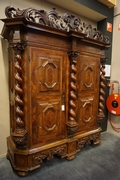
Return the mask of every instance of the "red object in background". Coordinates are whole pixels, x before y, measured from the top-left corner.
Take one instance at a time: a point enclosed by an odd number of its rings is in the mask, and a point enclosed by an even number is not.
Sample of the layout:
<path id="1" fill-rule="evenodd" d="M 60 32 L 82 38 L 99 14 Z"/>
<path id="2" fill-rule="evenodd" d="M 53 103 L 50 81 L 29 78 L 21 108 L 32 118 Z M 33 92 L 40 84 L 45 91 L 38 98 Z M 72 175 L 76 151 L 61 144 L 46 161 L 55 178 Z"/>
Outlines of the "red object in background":
<path id="1" fill-rule="evenodd" d="M 120 23 L 118 23 L 118 31 L 120 31 Z"/>
<path id="2" fill-rule="evenodd" d="M 118 93 L 109 95 L 106 101 L 106 105 L 108 110 L 111 114 L 118 115 L 120 115 L 120 94 L 116 94 Z"/>
<path id="3" fill-rule="evenodd" d="M 112 32 L 112 24 L 108 22 L 107 23 L 107 31 Z"/>

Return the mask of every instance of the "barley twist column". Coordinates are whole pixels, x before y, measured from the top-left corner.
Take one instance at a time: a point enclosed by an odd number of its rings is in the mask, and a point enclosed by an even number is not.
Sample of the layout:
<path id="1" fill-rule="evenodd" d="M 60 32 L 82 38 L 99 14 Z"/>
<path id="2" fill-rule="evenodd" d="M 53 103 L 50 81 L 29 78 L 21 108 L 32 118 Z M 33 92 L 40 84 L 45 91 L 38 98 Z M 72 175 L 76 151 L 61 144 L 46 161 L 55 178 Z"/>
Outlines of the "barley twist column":
<path id="1" fill-rule="evenodd" d="M 25 45 L 21 43 L 18 43 L 11 45 L 15 53 L 15 61 L 14 65 L 15 69 L 15 77 L 14 75 L 15 81 L 15 88 L 14 86 L 15 94 L 15 98 L 14 96 L 15 103 L 15 107 L 14 111 L 15 115 L 15 130 L 12 135 L 13 139 L 15 143 L 18 148 L 22 148 L 25 147 L 26 141 L 26 135 L 27 131 L 25 129 L 24 111 L 24 107 L 23 94 L 23 81 L 22 72 L 22 68 L 21 64 L 23 59 L 22 58 L 22 52 L 24 51 Z"/>
<path id="2" fill-rule="evenodd" d="M 76 65 L 77 67 L 77 61 L 76 59 L 79 54 L 79 52 L 71 51 L 73 52 L 70 52 L 68 53 L 70 62 L 70 77 L 69 92 L 69 118 L 67 123 L 68 137 L 72 137 L 77 130 L 78 128 L 78 123 L 76 121 L 76 107 L 77 91 L 77 78 L 76 73 L 77 75 L 77 70 Z"/>
<path id="3" fill-rule="evenodd" d="M 104 104 L 105 100 L 104 95 L 105 97 L 105 90 L 104 92 L 105 86 L 105 65 L 107 58 L 101 58 L 100 60 L 101 64 L 100 71 L 101 75 L 100 73 L 100 87 L 99 96 L 99 100 L 98 115 L 98 123 L 102 122 L 103 121 L 105 116 L 104 113 Z"/>

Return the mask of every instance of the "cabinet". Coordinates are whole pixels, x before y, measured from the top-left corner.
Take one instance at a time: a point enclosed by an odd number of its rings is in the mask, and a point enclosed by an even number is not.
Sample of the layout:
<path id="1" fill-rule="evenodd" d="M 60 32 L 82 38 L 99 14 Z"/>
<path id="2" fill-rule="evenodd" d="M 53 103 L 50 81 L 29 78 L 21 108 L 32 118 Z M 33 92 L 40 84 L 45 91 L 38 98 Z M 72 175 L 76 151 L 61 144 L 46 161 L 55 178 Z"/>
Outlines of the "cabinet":
<path id="1" fill-rule="evenodd" d="M 103 50 L 110 48 L 109 38 L 87 24 L 81 22 L 77 17 L 66 13 L 61 16 L 54 9 L 48 12 L 29 8 L 21 10 L 13 7 L 6 7 L 5 12 L 7 18 L 3 19 L 4 25 L 2 32 L 2 36 L 8 40 L 9 46 L 9 70 L 10 104 L 10 135 L 7 139 L 7 144 L 8 150 L 7 155 L 13 167 L 20 176 L 25 176 L 28 172 L 40 167 L 43 159 L 50 159 L 56 154 L 71 161 L 84 145 L 92 143 L 96 144 L 100 144 L 100 137 L 101 129 L 100 125 L 104 118 L 104 110 L 105 66 L 106 58 Z"/>

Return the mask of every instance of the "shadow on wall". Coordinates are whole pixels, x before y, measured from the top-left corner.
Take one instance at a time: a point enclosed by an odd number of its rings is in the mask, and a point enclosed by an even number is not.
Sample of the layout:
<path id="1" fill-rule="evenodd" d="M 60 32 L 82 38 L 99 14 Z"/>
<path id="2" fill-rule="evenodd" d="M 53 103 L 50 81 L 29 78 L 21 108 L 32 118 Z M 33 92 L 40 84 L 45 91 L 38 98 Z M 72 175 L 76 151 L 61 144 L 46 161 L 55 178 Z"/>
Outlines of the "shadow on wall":
<path id="1" fill-rule="evenodd" d="M 4 156 L 7 151 L 6 141 L 6 137 L 9 136 L 10 132 L 9 124 L 9 80 L 8 75 L 9 71 L 8 64 L 9 66 L 8 54 L 7 49 L 8 51 L 8 45 L 7 41 L 5 41 L 1 36 L 0 38 L 0 138 L 1 136 L 0 145 L 0 156 Z"/>
<path id="2" fill-rule="evenodd" d="M 1 39 L 1 49 L 3 57 L 3 59 L 0 59 L 3 61 L 4 69 L 5 77 L 5 81 L 9 84 L 8 78 L 9 76 L 8 75 L 9 71 L 8 67 L 9 67 L 8 52 L 8 42 L 2 38 Z"/>

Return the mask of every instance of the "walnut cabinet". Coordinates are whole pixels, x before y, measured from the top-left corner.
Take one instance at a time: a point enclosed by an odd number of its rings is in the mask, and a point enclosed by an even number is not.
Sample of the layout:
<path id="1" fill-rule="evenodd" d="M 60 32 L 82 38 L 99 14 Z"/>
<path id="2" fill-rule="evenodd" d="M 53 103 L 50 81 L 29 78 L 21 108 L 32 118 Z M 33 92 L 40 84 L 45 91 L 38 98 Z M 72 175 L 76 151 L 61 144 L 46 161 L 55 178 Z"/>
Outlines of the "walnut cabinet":
<path id="1" fill-rule="evenodd" d="M 65 14 L 60 17 L 54 9 L 48 12 L 29 8 L 21 10 L 13 7 L 6 7 L 5 12 L 7 18 L 3 19 L 4 25 L 2 32 L 2 36 L 8 40 L 9 46 L 8 50 L 9 70 L 10 107 L 10 135 L 7 139 L 7 145 L 8 149 L 7 156 L 11 162 L 13 168 L 17 171 L 18 175 L 23 176 L 27 175 L 29 171 L 31 171 L 39 167 L 45 158 L 50 159 L 56 154 L 71 161 L 84 145 L 92 143 L 96 144 L 100 144 L 100 137 L 101 129 L 100 125 L 104 118 L 104 110 L 105 66 L 106 58 L 104 52 L 104 50 L 110 47 L 109 38 L 87 24 L 82 23 L 80 19 L 72 15 Z"/>

